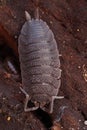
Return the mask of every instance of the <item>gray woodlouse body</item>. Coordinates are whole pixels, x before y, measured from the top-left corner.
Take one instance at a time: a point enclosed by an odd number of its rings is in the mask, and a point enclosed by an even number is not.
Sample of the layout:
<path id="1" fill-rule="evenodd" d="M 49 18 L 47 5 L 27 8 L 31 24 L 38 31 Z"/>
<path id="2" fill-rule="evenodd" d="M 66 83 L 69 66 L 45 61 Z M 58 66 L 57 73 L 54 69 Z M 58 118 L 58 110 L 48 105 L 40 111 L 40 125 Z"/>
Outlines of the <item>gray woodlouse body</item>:
<path id="1" fill-rule="evenodd" d="M 18 40 L 18 47 L 20 63 L 22 79 L 22 82 L 23 88 L 20 88 L 23 93 L 24 93 L 26 97 L 25 102 L 24 109 L 26 112 L 35 110 L 39 108 L 48 112 L 52 113 L 53 109 L 54 98 L 55 99 L 60 99 L 64 97 L 60 96 L 57 96 L 61 82 L 61 73 L 59 56 L 59 52 L 57 48 L 57 44 L 53 34 L 49 27 L 48 26 L 43 20 L 39 19 L 39 16 L 38 9 L 36 9 L 36 15 L 35 19 L 31 19 L 31 16 L 27 13 L 29 12 L 25 12 L 26 16 L 26 21 L 22 28 L 21 33 Z M 27 106 L 29 102 L 30 100 L 33 104 L 33 107 L 29 107 Z"/>

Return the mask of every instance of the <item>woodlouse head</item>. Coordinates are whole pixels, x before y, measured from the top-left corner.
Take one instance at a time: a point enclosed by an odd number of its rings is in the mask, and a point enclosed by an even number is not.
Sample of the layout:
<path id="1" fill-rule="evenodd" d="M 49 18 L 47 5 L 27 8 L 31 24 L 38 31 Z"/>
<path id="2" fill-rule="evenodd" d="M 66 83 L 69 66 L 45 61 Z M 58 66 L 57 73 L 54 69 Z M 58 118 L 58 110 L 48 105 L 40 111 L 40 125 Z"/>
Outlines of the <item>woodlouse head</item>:
<path id="1" fill-rule="evenodd" d="M 34 95 L 31 99 L 31 100 L 36 107 L 40 108 L 45 111 L 48 112 L 49 112 L 50 106 L 50 101 L 48 96 L 44 94 L 37 94 L 39 95 Z M 38 106 L 38 104 L 39 104 L 39 105 Z"/>

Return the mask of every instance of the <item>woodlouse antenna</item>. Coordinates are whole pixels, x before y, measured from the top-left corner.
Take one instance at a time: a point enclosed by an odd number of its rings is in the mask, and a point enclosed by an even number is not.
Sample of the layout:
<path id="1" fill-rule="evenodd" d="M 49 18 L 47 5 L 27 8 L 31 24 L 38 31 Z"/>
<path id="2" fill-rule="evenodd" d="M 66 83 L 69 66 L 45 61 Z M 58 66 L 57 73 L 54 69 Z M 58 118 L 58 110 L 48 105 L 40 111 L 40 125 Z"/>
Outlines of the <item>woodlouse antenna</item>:
<path id="1" fill-rule="evenodd" d="M 30 14 L 26 11 L 25 12 L 25 16 L 27 21 L 31 20 L 31 18 Z"/>

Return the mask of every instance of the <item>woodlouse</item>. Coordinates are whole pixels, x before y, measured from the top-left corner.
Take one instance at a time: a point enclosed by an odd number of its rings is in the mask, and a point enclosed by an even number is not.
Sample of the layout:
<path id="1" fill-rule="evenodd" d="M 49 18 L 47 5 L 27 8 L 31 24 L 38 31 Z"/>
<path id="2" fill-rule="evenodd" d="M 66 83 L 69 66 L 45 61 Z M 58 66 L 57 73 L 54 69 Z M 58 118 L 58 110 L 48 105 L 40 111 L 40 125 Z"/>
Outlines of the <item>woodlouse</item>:
<path id="1" fill-rule="evenodd" d="M 27 20 L 23 26 L 18 41 L 18 47 L 20 63 L 22 79 L 22 82 L 23 88 L 20 88 L 21 90 L 25 95 L 26 96 L 24 108 L 25 111 L 31 111 L 41 108 L 41 109 L 51 113 L 53 112 L 53 107 L 54 99 L 60 99 L 64 97 L 60 96 L 57 96 L 61 82 L 61 72 L 60 65 L 59 52 L 57 48 L 57 44 L 53 33 L 47 24 L 43 20 L 39 19 L 39 14 L 38 9 L 36 9 L 35 18 L 36 19 L 31 19 L 31 18 L 30 14 L 26 11 L 25 10 L 26 20 Z M 32 107 L 28 107 L 29 100 L 30 101 L 33 103 Z"/>

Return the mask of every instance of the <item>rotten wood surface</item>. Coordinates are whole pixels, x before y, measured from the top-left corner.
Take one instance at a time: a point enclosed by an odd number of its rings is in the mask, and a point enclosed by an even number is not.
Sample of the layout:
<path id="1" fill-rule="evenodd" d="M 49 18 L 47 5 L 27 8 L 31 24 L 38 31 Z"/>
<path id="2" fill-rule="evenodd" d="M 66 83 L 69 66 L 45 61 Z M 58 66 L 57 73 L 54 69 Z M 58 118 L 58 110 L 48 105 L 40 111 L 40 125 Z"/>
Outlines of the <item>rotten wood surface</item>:
<path id="1" fill-rule="evenodd" d="M 73 1 L 73 0 L 68 1 L 64 0 L 63 1 L 59 0 L 39 0 L 40 18 L 47 22 L 50 27 L 54 33 L 55 37 L 57 41 L 59 50 L 62 55 L 61 59 L 62 79 L 62 83 L 60 88 L 59 95 L 63 95 L 65 98 L 61 100 L 55 100 L 54 111 L 49 119 L 49 115 L 45 116 L 40 112 L 35 112 L 38 114 L 32 113 L 24 113 L 23 109 L 23 105 L 24 97 L 21 93 L 19 89 L 21 82 L 16 81 L 13 77 L 3 66 L 3 61 L 0 61 L 0 129 L 5 130 L 9 129 L 10 130 L 14 129 L 21 130 L 43 130 L 47 129 L 51 127 L 52 130 L 87 130 L 87 125 L 84 123 L 87 119 L 87 1 L 83 0 L 77 0 Z M 7 0 L 2 0 L 0 3 L 0 49 L 4 41 L 3 49 L 7 44 L 8 48 L 12 48 L 13 53 L 18 57 L 17 46 L 17 42 L 18 38 L 21 28 L 25 21 L 24 11 L 26 10 L 30 13 L 33 18 L 34 16 L 34 12 L 37 5 L 35 0 L 11 0 L 13 1 Z M 61 121 L 56 124 L 52 122 L 54 122 L 59 114 L 60 106 L 69 106 L 64 112 Z M 7 56 L 8 58 L 8 51 Z M 1 59 L 2 54 L 0 58 Z M 14 55 L 13 58 L 14 60 Z"/>
<path id="2" fill-rule="evenodd" d="M 0 24 L 0 38 L 1 36 L 3 40 L 4 38 L 5 43 L 13 50 L 14 54 L 18 57 L 18 49 L 16 41 L 15 42 L 14 38 L 12 38 L 11 34 L 9 34 L 7 30 L 5 30 L 3 26 Z"/>

